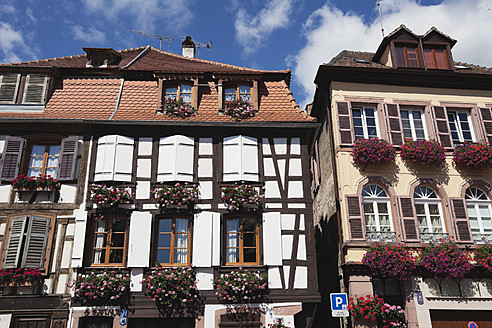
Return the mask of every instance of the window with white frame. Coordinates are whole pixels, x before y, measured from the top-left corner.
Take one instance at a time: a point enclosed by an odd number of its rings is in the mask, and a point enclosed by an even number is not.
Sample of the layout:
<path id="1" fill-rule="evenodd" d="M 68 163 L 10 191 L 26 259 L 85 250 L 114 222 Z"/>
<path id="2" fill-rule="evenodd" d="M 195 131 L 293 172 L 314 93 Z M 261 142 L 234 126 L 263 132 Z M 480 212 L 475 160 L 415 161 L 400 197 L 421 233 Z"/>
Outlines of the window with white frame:
<path id="1" fill-rule="evenodd" d="M 257 138 L 239 135 L 237 136 L 225 137 L 223 141 L 223 181 L 238 181 L 242 180 L 249 181 L 259 181 L 258 156 L 258 145 Z"/>
<path id="2" fill-rule="evenodd" d="M 167 98 L 175 100 L 179 98 L 182 98 L 184 102 L 189 103 L 191 103 L 192 99 L 192 86 L 188 84 L 180 84 L 178 85 L 170 86 L 165 88 L 165 93 L 164 97 Z"/>
<path id="3" fill-rule="evenodd" d="M 132 179 L 134 140 L 133 138 L 119 135 L 109 135 L 98 138 L 94 179 L 96 181 L 131 181 Z"/>
<path id="4" fill-rule="evenodd" d="M 194 178 L 194 138 L 181 135 L 174 135 L 172 136 L 162 137 L 159 141 L 159 151 L 158 162 L 157 179 L 159 182 L 170 181 L 184 181 L 191 182 Z"/>
<path id="5" fill-rule="evenodd" d="M 352 112 L 354 132 L 355 139 L 365 138 L 363 139 L 375 138 L 379 136 L 379 125 L 377 117 L 377 111 L 375 107 L 365 106 L 352 106 Z"/>
<path id="6" fill-rule="evenodd" d="M 378 185 L 374 184 L 371 184 L 364 187 L 362 193 L 363 205 L 366 228 L 366 235 L 368 240 L 381 241 L 394 241 L 395 237 L 393 225 L 390 208 L 390 199 L 384 189 Z"/>
<path id="7" fill-rule="evenodd" d="M 443 218 L 441 200 L 435 190 L 427 186 L 420 186 L 415 188 L 414 195 L 415 206 L 416 210 L 419 230 L 422 242 L 435 241 L 445 237 L 446 232 Z"/>
<path id="8" fill-rule="evenodd" d="M 473 130 L 470 113 L 469 111 L 449 111 L 447 112 L 450 129 L 452 139 L 454 146 L 465 142 L 474 142 L 476 141 Z"/>
<path id="9" fill-rule="evenodd" d="M 427 139 L 427 133 L 426 128 L 425 121 L 423 117 L 423 111 L 419 109 L 411 109 L 402 108 L 400 111 L 403 133 L 405 139 L 420 140 Z"/>
<path id="10" fill-rule="evenodd" d="M 482 189 L 475 187 L 469 187 L 465 193 L 465 198 L 472 236 L 475 243 L 488 243 L 492 242 L 492 212 L 490 199 Z"/>

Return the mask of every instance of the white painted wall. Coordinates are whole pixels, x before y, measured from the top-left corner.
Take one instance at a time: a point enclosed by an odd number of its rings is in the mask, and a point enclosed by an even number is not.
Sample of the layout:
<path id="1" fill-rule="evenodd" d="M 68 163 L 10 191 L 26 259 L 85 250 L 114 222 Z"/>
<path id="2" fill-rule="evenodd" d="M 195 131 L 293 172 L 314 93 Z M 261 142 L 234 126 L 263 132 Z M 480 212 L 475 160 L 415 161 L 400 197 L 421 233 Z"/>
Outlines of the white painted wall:
<path id="1" fill-rule="evenodd" d="M 263 259 L 265 265 L 282 265 L 282 240 L 281 235 L 280 212 L 268 212 L 263 214 Z"/>
<path id="2" fill-rule="evenodd" d="M 151 231 L 152 229 L 152 215 L 148 212 L 138 212 L 134 211 L 131 215 L 130 220 L 129 238 L 128 257 L 127 267 L 148 267 L 150 260 Z"/>
<path id="3" fill-rule="evenodd" d="M 62 184 L 60 188 L 60 197 L 59 202 L 62 203 L 74 203 L 75 201 L 76 194 L 77 190 L 77 185 L 75 184 Z"/>

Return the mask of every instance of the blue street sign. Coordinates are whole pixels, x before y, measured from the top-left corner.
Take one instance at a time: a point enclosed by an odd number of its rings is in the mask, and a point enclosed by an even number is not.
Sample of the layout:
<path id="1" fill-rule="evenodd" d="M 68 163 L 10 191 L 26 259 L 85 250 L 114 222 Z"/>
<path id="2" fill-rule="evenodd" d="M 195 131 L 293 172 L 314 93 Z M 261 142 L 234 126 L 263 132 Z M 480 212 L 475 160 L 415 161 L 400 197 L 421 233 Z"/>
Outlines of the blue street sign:
<path id="1" fill-rule="evenodd" d="M 121 326 L 125 326 L 127 323 L 127 310 L 125 309 L 121 309 L 120 314 L 120 324 Z"/>
<path id="2" fill-rule="evenodd" d="M 347 310 L 348 302 L 347 294 L 345 293 L 332 293 L 330 294 L 331 306 L 331 310 L 334 311 L 343 310 Z"/>
<path id="3" fill-rule="evenodd" d="M 468 324 L 468 328 L 478 328 L 478 325 L 474 322 L 469 322 Z"/>

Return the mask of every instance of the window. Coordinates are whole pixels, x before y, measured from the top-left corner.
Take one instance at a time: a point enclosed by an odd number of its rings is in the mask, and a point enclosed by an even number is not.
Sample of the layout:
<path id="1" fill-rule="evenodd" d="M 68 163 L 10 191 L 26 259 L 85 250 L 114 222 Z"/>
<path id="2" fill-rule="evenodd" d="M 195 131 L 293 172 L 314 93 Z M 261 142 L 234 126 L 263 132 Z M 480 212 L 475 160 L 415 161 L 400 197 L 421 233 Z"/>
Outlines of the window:
<path id="1" fill-rule="evenodd" d="M 191 182 L 194 178 L 194 138 L 181 135 L 174 135 L 172 136 L 162 137 L 159 141 L 159 150 L 157 176 L 157 181 L 161 182 L 166 181 L 186 181 Z"/>
<path id="2" fill-rule="evenodd" d="M 239 135 L 237 136 L 225 137 L 223 141 L 223 181 L 259 181 L 258 154 L 258 142 L 256 138 L 252 137 Z"/>
<path id="3" fill-rule="evenodd" d="M 259 265 L 259 229 L 258 218 L 251 216 L 234 216 L 225 219 L 226 245 L 225 249 L 226 255 L 226 265 Z"/>
<path id="4" fill-rule="evenodd" d="M 366 234 L 367 240 L 374 241 L 395 241 L 396 236 L 395 236 L 390 209 L 390 200 L 385 190 L 378 185 L 373 184 L 365 186 L 362 192 L 364 214 L 366 227 Z"/>
<path id="5" fill-rule="evenodd" d="M 106 216 L 103 218 L 94 222 L 94 237 L 92 253 L 92 265 L 100 265 L 123 266 L 125 261 L 127 241 L 128 221 L 126 218 Z"/>
<path id="6" fill-rule="evenodd" d="M 86 317 L 82 317 L 80 323 L 80 328 L 112 328 L 113 324 L 113 317 L 92 316 L 88 316 Z"/>
<path id="7" fill-rule="evenodd" d="M 475 142 L 472 126 L 470 114 L 468 111 L 450 111 L 448 110 L 447 114 L 449 123 L 452 140 L 454 145 L 458 145 L 465 142 Z"/>
<path id="8" fill-rule="evenodd" d="M 442 69 L 449 69 L 449 64 L 446 49 L 442 48 L 424 48 L 424 55 L 425 63 L 427 68 Z"/>
<path id="9" fill-rule="evenodd" d="M 49 79 L 47 75 L 37 74 L 27 74 L 27 75 L 16 73 L 7 73 L 0 75 L 0 104 L 41 104 L 45 103 L 46 91 Z"/>
<path id="10" fill-rule="evenodd" d="M 254 311 L 254 310 L 250 312 L 236 313 L 232 311 L 229 313 L 221 315 L 220 318 L 219 328 L 259 328 L 264 326 L 261 323 L 261 316 L 260 311 Z"/>
<path id="11" fill-rule="evenodd" d="M 418 53 L 418 47 L 415 45 L 395 45 L 395 49 L 396 59 L 397 65 L 401 67 L 406 67 L 417 68 L 421 67 L 420 61 Z"/>
<path id="12" fill-rule="evenodd" d="M 364 138 L 364 139 L 375 138 L 379 136 L 379 126 L 377 118 L 377 112 L 375 107 L 357 106 L 353 106 L 352 109 L 353 122 L 355 139 Z"/>
<path id="13" fill-rule="evenodd" d="M 15 317 L 13 328 L 49 328 L 50 326 L 50 318 L 46 317 Z"/>
<path id="14" fill-rule="evenodd" d="M 240 85 L 236 87 L 229 87 L 225 88 L 224 93 L 224 99 L 226 102 L 229 101 L 233 101 L 239 99 L 245 100 L 249 102 L 251 102 L 251 87 L 246 85 Z"/>
<path id="15" fill-rule="evenodd" d="M 187 84 L 180 84 L 176 86 L 170 86 L 165 88 L 165 92 L 164 97 L 166 98 L 170 98 L 175 100 L 179 98 L 182 98 L 184 102 L 191 103 L 192 99 L 192 86 Z"/>
<path id="16" fill-rule="evenodd" d="M 107 136 L 98 137 L 95 169 L 94 180 L 97 181 L 131 181 L 133 174 L 132 170 L 133 164 L 134 140 L 133 138 L 119 135 L 107 135 Z"/>
<path id="17" fill-rule="evenodd" d="M 32 177 L 30 176 L 48 175 L 56 179 L 57 177 L 58 165 L 61 145 L 48 145 L 34 144 L 31 148 L 31 153 L 28 168 L 27 176 Z"/>
<path id="18" fill-rule="evenodd" d="M 441 238 L 447 237 L 442 213 L 441 201 L 435 190 L 426 186 L 422 186 L 415 188 L 414 197 L 418 224 L 421 240 L 422 242 L 437 241 Z"/>
<path id="19" fill-rule="evenodd" d="M 373 278 L 372 280 L 373 290 L 373 294 L 384 299 L 388 303 L 393 305 L 397 305 L 404 306 L 405 304 L 401 290 L 400 284 L 398 280 L 392 279 L 385 279 L 385 280 Z"/>
<path id="20" fill-rule="evenodd" d="M 54 224 L 54 218 L 34 215 L 24 215 L 10 218 L 8 233 L 8 237 L 4 254 L 3 265 L 4 268 L 44 268 L 48 262 L 46 258 L 49 254 L 49 248 L 51 245 L 51 234 Z"/>
<path id="21" fill-rule="evenodd" d="M 423 118 L 423 111 L 418 109 L 409 109 L 402 108 L 400 111 L 403 133 L 405 139 L 420 140 L 427 139 L 427 134 L 426 130 L 425 121 Z"/>
<path id="22" fill-rule="evenodd" d="M 492 242 L 492 211 L 490 199 L 483 190 L 475 187 L 469 187 L 465 193 L 465 197 L 467 212 L 469 218 L 472 235 L 475 243 L 488 243 Z"/>
<path id="23" fill-rule="evenodd" d="M 160 265 L 188 265 L 190 262 L 190 229 L 191 221 L 189 218 L 181 217 L 173 217 L 171 218 L 162 218 L 158 220 L 156 260 Z"/>

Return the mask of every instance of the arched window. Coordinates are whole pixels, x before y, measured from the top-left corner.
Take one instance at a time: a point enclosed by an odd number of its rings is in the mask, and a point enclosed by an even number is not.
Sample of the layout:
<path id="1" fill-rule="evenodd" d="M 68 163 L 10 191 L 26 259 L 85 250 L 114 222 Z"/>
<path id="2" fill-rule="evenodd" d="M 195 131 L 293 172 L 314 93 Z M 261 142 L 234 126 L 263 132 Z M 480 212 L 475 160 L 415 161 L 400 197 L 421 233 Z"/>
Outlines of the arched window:
<path id="1" fill-rule="evenodd" d="M 441 200 L 435 190 L 427 186 L 420 186 L 415 188 L 414 195 L 415 206 L 416 210 L 420 235 L 422 242 L 436 241 L 442 238 L 447 238 L 442 212 Z"/>
<path id="2" fill-rule="evenodd" d="M 384 189 L 378 185 L 374 184 L 371 184 L 364 187 L 362 193 L 367 240 L 376 241 L 395 241 L 395 236 L 393 224 L 391 216 L 390 205 L 390 199 Z"/>
<path id="3" fill-rule="evenodd" d="M 492 218 L 491 214 L 492 212 L 490 199 L 482 189 L 475 187 L 469 187 L 465 193 L 465 198 L 472 236 L 475 243 L 488 243 L 492 242 Z"/>

